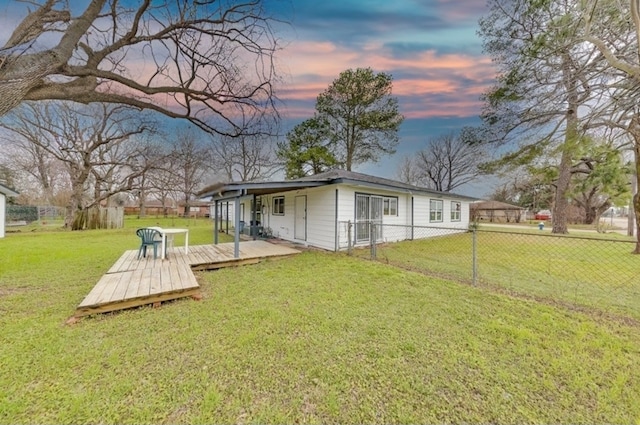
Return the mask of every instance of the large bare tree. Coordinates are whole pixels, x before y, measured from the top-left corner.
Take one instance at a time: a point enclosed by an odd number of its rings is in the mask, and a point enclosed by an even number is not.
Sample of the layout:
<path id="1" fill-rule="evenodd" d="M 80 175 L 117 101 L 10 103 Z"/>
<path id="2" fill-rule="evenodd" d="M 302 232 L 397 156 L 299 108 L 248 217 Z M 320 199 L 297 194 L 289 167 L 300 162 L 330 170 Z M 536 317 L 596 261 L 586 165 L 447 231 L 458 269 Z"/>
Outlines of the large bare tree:
<path id="1" fill-rule="evenodd" d="M 84 3 L 80 11 L 71 8 L 69 1 L 45 0 L 41 5 L 29 13 L 16 27 L 0 51 L 0 117 L 26 100 L 68 100 L 83 103 L 97 102 L 123 104 L 153 110 L 175 118 L 185 118 L 208 132 L 236 135 L 246 131 L 246 123 L 274 109 L 273 83 L 275 78 L 273 56 L 278 46 L 260 0 L 201 0 L 195 1 L 173 0 L 144 0 L 132 2 L 116 0 L 92 0 Z M 272 118 L 278 115 L 270 113 L 264 116 Z"/>
<path id="2" fill-rule="evenodd" d="M 429 139 L 425 148 L 416 153 L 414 157 L 405 159 L 398 172 L 401 178 L 408 183 L 417 184 L 440 191 L 449 191 L 471 182 L 483 173 L 478 166 L 487 159 L 486 146 L 482 144 L 468 143 L 461 137 L 453 133 L 449 133 Z"/>
<path id="3" fill-rule="evenodd" d="M 276 159 L 273 149 L 274 142 L 266 136 L 251 135 L 233 138 L 229 137 L 217 138 L 212 141 L 212 164 L 219 177 L 223 177 L 228 181 L 252 181 L 265 179 L 271 177 L 280 167 Z"/>
<path id="4" fill-rule="evenodd" d="M 129 162 L 138 155 L 140 145 L 134 141 L 139 136 L 153 130 L 153 123 L 144 119 L 142 114 L 134 114 L 130 107 L 122 105 L 94 104 L 90 107 L 64 102 L 55 102 L 33 103 L 29 102 L 7 114 L 0 121 L 0 126 L 11 132 L 12 136 L 21 139 L 23 144 L 37 146 L 43 156 L 49 156 L 63 164 L 71 184 L 71 196 L 66 208 L 65 227 L 74 230 L 82 229 L 85 224 L 84 219 L 86 210 L 115 194 L 133 189 L 136 179 L 143 170 L 130 168 Z"/>
<path id="5" fill-rule="evenodd" d="M 183 131 L 178 136 L 166 158 L 167 164 L 165 176 L 170 176 L 173 181 L 172 186 L 176 199 L 184 202 L 184 213 L 187 217 L 190 213 L 190 207 L 198 191 L 203 187 L 205 177 L 210 173 L 211 165 L 211 152 L 202 140 L 198 138 L 193 131 Z"/>
<path id="6" fill-rule="evenodd" d="M 67 179 L 64 172 L 62 163 L 49 154 L 40 146 L 22 138 L 18 138 L 3 134 L 0 138 L 0 150 L 2 154 L 0 161 L 6 168 L 12 170 L 15 175 L 19 177 L 21 190 L 21 194 L 30 193 L 30 201 L 43 203 L 47 205 L 56 205 L 56 197 L 68 188 Z"/>

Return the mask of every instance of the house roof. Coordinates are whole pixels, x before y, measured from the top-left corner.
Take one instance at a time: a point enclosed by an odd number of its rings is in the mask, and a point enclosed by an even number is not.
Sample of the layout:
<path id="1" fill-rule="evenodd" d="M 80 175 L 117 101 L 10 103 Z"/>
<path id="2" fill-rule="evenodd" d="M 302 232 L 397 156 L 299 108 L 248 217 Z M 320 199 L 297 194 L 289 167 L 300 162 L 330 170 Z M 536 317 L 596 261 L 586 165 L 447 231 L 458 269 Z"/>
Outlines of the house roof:
<path id="1" fill-rule="evenodd" d="M 525 208 L 515 205 L 493 200 L 483 201 L 475 202 L 470 205 L 470 210 L 524 210 Z"/>
<path id="2" fill-rule="evenodd" d="M 11 196 L 11 197 L 20 195 L 19 194 L 19 193 L 12 189 L 0 183 L 0 193 L 4 194 L 6 196 Z"/>
<path id="3" fill-rule="evenodd" d="M 338 184 L 347 184 L 407 193 L 413 193 L 453 197 L 468 200 L 476 200 L 476 198 L 445 192 L 441 192 L 408 184 L 393 180 L 345 170 L 335 169 L 323 173 L 290 180 L 279 181 L 218 183 L 205 188 L 197 195 L 201 198 L 209 198 L 213 200 L 227 199 L 239 196 L 254 195 L 264 195 L 279 192 Z"/>

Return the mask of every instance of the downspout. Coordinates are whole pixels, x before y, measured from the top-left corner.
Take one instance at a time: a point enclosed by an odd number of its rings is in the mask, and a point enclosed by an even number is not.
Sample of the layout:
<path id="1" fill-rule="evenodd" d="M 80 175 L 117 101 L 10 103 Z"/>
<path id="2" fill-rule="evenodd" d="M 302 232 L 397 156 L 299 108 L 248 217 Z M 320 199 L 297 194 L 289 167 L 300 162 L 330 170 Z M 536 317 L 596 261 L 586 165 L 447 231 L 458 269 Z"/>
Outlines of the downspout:
<path id="1" fill-rule="evenodd" d="M 410 201 L 410 205 L 411 203 L 410 210 L 410 214 L 411 232 L 411 240 L 414 240 L 414 198 L 411 192 L 410 193 L 411 196 Z"/>

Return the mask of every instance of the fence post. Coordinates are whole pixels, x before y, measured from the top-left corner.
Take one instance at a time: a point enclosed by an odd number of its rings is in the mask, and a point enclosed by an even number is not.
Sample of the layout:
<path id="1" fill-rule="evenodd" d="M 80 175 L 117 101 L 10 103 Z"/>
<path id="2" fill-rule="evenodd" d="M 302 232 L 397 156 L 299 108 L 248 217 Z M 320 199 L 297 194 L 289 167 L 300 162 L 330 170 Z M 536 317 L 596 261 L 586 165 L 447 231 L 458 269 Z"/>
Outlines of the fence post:
<path id="1" fill-rule="evenodd" d="M 372 260 L 376 260 L 377 256 L 376 250 L 377 246 L 376 247 L 377 235 L 376 236 L 377 229 L 376 225 L 373 221 L 369 223 L 370 229 L 370 240 L 371 258 Z"/>
<path id="2" fill-rule="evenodd" d="M 477 284 L 477 229 L 473 228 L 475 229 L 472 229 L 472 283 L 475 287 Z"/>
<path id="3" fill-rule="evenodd" d="M 348 249 L 348 255 L 352 255 L 352 224 L 350 220 L 347 223 L 347 229 Z"/>

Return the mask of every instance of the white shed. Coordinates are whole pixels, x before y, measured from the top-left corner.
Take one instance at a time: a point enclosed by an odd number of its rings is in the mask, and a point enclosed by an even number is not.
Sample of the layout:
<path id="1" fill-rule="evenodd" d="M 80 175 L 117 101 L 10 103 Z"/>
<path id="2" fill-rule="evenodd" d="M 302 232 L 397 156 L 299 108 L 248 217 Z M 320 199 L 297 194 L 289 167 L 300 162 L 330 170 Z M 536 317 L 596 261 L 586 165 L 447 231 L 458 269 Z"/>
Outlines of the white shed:
<path id="1" fill-rule="evenodd" d="M 0 183 L 0 238 L 5 237 L 6 215 L 6 204 L 7 206 L 6 198 L 9 197 L 17 196 L 18 193 Z"/>

